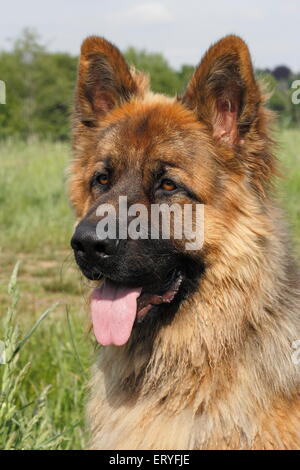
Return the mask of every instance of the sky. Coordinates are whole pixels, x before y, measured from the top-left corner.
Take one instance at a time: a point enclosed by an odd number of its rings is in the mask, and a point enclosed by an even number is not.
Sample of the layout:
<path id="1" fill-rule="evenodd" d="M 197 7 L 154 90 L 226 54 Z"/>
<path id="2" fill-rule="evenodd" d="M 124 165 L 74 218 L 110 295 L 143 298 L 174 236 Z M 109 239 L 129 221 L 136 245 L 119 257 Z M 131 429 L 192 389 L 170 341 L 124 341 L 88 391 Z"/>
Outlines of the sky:
<path id="1" fill-rule="evenodd" d="M 249 45 L 256 68 L 272 68 L 277 65 L 286 64 L 296 71 L 300 71 L 299 35 L 300 13 L 300 0 L 252 0 L 248 2 L 237 0 L 126 0 L 0 0 L 0 49 L 8 49 L 11 43 L 10 39 L 16 38 L 25 27 L 34 28 L 40 35 L 43 43 L 52 51 L 66 51 L 75 55 L 79 53 L 81 41 L 88 35 L 95 34 L 103 36 L 124 51 L 129 45 L 152 52 L 161 52 L 173 67 L 178 68 L 184 63 L 194 65 L 198 63 L 205 50 L 214 42 L 223 36 L 232 33 L 240 35 Z"/>

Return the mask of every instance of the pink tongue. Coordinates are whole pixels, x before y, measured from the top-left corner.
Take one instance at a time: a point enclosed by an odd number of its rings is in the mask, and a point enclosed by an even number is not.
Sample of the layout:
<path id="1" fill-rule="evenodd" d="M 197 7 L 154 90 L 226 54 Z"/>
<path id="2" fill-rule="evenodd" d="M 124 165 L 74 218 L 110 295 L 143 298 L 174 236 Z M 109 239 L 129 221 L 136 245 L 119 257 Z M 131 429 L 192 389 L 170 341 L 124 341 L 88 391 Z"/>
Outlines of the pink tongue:
<path id="1" fill-rule="evenodd" d="M 130 336 L 135 319 L 137 310 L 137 299 L 141 292 L 142 288 L 130 288 L 124 287 L 106 280 L 101 286 L 94 289 L 91 299 L 91 313 L 94 333 L 98 342 L 103 345 L 108 345 L 112 344 L 120 346 L 126 343 Z"/>

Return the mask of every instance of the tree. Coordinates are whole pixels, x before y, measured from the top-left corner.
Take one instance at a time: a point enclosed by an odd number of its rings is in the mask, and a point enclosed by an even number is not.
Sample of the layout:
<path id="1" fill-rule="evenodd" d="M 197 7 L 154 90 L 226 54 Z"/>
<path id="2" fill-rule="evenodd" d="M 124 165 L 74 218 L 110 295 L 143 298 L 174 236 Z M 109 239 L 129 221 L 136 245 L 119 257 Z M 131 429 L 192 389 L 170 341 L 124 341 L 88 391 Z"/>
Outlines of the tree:
<path id="1" fill-rule="evenodd" d="M 69 125 L 78 58 L 66 53 L 50 53 L 42 43 L 38 34 L 34 31 L 25 29 L 19 38 L 14 41 L 10 51 L 0 51 L 0 79 L 6 83 L 6 105 L 0 105 L 0 138 L 5 138 L 9 136 L 17 136 L 25 139 L 32 135 L 36 135 L 43 138 L 68 139 L 70 134 Z M 179 70 L 174 70 L 160 53 L 150 53 L 130 47 L 125 53 L 126 60 L 138 69 L 150 75 L 152 90 L 172 96 L 183 92 L 195 69 L 190 65 L 182 65 Z M 291 94 L 295 90 L 291 88 L 292 81 L 297 78 L 286 65 L 277 66 L 273 71 L 266 69 L 258 71 L 258 75 L 262 76 L 268 85 L 268 89 L 273 93 L 267 105 L 278 113 L 280 121 L 286 125 L 299 125 L 300 119 L 300 107 L 292 104 Z"/>
<path id="2" fill-rule="evenodd" d="M 180 81 L 177 74 L 169 65 L 161 54 L 153 53 L 148 53 L 144 50 L 138 51 L 131 46 L 124 54 L 127 62 L 135 66 L 138 70 L 146 72 L 151 77 L 151 87 L 153 91 L 167 94 L 172 96 L 175 95 L 180 87 Z"/>
<path id="3" fill-rule="evenodd" d="M 272 73 L 276 80 L 285 80 L 287 81 L 290 77 L 292 73 L 289 67 L 288 67 L 284 65 L 280 65 L 280 66 L 275 67 Z"/>
<path id="4" fill-rule="evenodd" d="M 36 134 L 43 137 L 47 136 L 62 139 L 69 138 L 69 117 L 76 74 L 77 59 L 67 54 L 60 53 L 50 54 L 39 42 L 39 36 L 33 31 L 26 29 L 13 45 L 12 52 L 0 52 L 0 78 L 5 81 L 7 93 L 7 104 L 0 107 L 0 137 L 5 137 L 13 134 L 23 138 Z"/>

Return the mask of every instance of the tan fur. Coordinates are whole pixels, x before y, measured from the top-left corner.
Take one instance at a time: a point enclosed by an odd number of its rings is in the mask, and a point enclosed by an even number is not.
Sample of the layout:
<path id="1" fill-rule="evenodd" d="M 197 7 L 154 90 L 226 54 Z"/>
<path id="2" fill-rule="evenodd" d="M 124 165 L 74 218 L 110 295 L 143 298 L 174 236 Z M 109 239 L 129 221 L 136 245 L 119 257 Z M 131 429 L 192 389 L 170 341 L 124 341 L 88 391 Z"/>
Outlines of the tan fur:
<path id="1" fill-rule="evenodd" d="M 151 156 L 161 152 L 167 159 L 185 164 L 187 170 L 182 174 L 205 203 L 205 253 L 207 268 L 197 292 L 182 303 L 172 322 L 148 333 L 143 343 L 137 341 L 134 332 L 126 346 L 101 348 L 94 368 L 88 409 L 91 449 L 295 449 L 300 447 L 300 384 L 299 367 L 292 363 L 292 342 L 300 338 L 300 303 L 299 278 L 289 252 L 289 244 L 281 214 L 272 198 L 272 177 L 277 170 L 268 129 L 270 116 L 263 106 L 263 99 L 253 75 L 248 49 L 243 41 L 230 35 L 209 50 L 192 79 L 181 102 L 149 93 L 146 80 L 134 73 L 129 77 L 122 61 L 120 70 L 131 93 L 100 117 L 88 116 L 96 123 L 95 127 L 85 127 L 77 101 L 74 119 L 74 158 L 71 168 L 70 196 L 79 219 L 86 213 L 92 202 L 87 186 L 91 173 L 106 153 L 119 155 L 122 148 L 126 150 L 126 163 L 135 169 L 148 164 L 146 150 L 151 142 Z M 219 89 L 218 99 L 234 101 L 235 116 L 228 115 L 232 108 L 218 107 L 212 77 L 217 63 L 222 64 L 224 74 L 231 70 L 225 63 L 235 59 L 240 82 L 245 90 L 239 89 L 234 75 L 230 75 L 231 91 Z M 221 121 L 231 138 L 224 141 L 213 133 Z M 90 46 L 95 53 L 104 46 L 93 38 L 83 49 L 84 61 Z M 137 135 L 138 123 L 146 117 L 149 129 Z M 114 58 L 109 55 L 109 61 L 121 61 L 114 49 Z M 81 77 L 76 95 L 82 99 Z M 113 95 L 107 101 L 115 99 L 112 89 L 104 89 Z M 83 108 L 91 110 L 91 103 L 84 103 Z M 99 134 L 108 129 L 101 139 L 99 146 Z"/>

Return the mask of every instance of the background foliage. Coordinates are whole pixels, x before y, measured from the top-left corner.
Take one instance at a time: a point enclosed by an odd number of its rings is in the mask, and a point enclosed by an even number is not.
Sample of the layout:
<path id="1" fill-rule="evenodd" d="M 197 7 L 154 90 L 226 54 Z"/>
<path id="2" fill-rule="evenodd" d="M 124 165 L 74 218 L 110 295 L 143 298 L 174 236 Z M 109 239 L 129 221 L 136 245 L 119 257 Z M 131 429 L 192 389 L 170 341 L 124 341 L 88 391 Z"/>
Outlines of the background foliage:
<path id="1" fill-rule="evenodd" d="M 69 136 L 69 122 L 78 58 L 65 53 L 50 53 L 35 32 L 27 29 L 13 44 L 10 51 L 0 51 L 0 79 L 6 83 L 7 93 L 7 106 L 0 106 L 0 139 L 13 135 L 23 139 L 33 135 L 58 140 L 67 140 Z M 174 70 L 160 53 L 151 53 L 131 47 L 125 53 L 126 60 L 139 69 L 149 73 L 153 90 L 171 95 L 182 92 L 195 67 L 189 65 L 182 65 L 180 70 Z M 269 89 L 273 94 L 269 102 L 271 109 L 280 112 L 280 123 L 286 127 L 297 126 L 300 122 L 300 106 L 294 106 L 291 101 L 291 82 L 300 77 L 285 66 L 279 66 L 272 70 L 258 70 L 258 75 L 264 77 Z"/>

